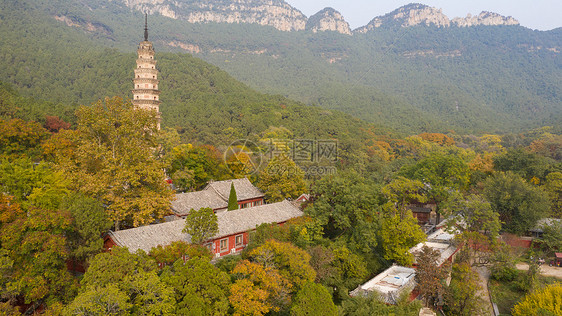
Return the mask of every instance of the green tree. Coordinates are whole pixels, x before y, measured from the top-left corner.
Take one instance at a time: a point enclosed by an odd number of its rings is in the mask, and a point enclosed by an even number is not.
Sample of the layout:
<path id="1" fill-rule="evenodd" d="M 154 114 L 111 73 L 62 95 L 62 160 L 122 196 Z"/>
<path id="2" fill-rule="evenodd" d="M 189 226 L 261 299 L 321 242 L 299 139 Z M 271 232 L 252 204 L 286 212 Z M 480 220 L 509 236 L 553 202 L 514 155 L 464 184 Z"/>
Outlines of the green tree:
<path id="1" fill-rule="evenodd" d="M 483 300 L 480 293 L 482 289 L 480 285 L 480 279 L 477 273 L 466 263 L 453 265 L 452 277 L 445 298 L 447 309 L 452 315 L 468 316 L 473 315 L 484 315 L 485 313 L 489 313 Z"/>
<path id="2" fill-rule="evenodd" d="M 235 190 L 234 183 L 231 183 L 231 187 L 229 196 L 228 201 L 228 211 L 235 210 L 239 208 L 237 195 Z"/>
<path id="3" fill-rule="evenodd" d="M 66 199 L 63 203 L 63 208 L 69 211 L 73 220 L 71 233 L 68 236 L 68 242 L 71 250 L 70 256 L 76 260 L 83 261 L 92 257 L 99 253 L 103 248 L 103 241 L 102 236 L 110 228 L 112 223 L 108 218 L 100 201 L 84 196 L 80 194 L 76 194 Z"/>
<path id="4" fill-rule="evenodd" d="M 547 193 L 551 202 L 552 208 L 551 212 L 551 216 L 558 218 L 562 218 L 562 172 L 551 172 L 546 176 L 546 180 L 542 187 Z"/>
<path id="5" fill-rule="evenodd" d="M 190 244 L 182 241 L 176 241 L 164 247 L 160 245 L 156 247 L 152 248 L 149 254 L 156 262 L 171 265 L 180 258 L 184 256 L 188 258 L 193 258 L 197 257 L 206 258 L 210 260 L 212 257 L 210 250 L 206 247 L 194 244 Z"/>
<path id="6" fill-rule="evenodd" d="M 399 214 L 388 214 L 383 216 L 380 231 L 381 245 L 384 250 L 384 259 L 396 261 L 398 264 L 407 266 L 413 263 L 413 256 L 408 250 L 417 244 L 425 240 L 425 235 L 417 223 L 417 221 L 409 211 L 402 219 Z"/>
<path id="7" fill-rule="evenodd" d="M 400 297 L 397 305 L 389 305 L 383 302 L 380 298 L 375 295 L 371 295 L 366 297 L 357 297 L 349 298 L 343 301 L 341 307 L 341 314 L 345 315 L 360 316 L 385 315 L 418 316 L 422 305 L 419 300 L 409 301 L 408 297 Z"/>
<path id="8" fill-rule="evenodd" d="M 45 162 L 35 163 L 27 158 L 20 158 L 11 160 L 3 159 L 0 164 L 0 190 L 3 192 L 12 196 L 18 201 L 27 204 L 36 204 L 36 206 L 47 206 L 57 208 L 68 192 L 68 188 L 69 184 L 62 173 L 53 171 L 51 167 Z"/>
<path id="9" fill-rule="evenodd" d="M 295 316 L 310 315 L 338 315 L 336 306 L 333 302 L 330 294 L 324 286 L 311 282 L 307 282 L 296 294 L 293 305 L 291 308 L 291 315 Z"/>
<path id="10" fill-rule="evenodd" d="M 128 315 L 132 305 L 129 301 L 128 295 L 122 291 L 114 284 L 109 284 L 103 287 L 90 287 L 75 298 L 70 305 L 65 308 L 64 313 L 66 315 L 89 315 L 93 316 L 114 315 Z"/>
<path id="11" fill-rule="evenodd" d="M 224 163 L 220 154 L 216 148 L 210 145 L 195 146 L 191 144 L 182 144 L 175 147 L 167 154 L 165 158 L 169 167 L 167 171 L 170 176 L 173 180 L 177 190 L 181 192 L 186 191 L 190 191 L 199 189 L 205 185 L 209 180 L 221 180 L 229 177 L 230 173 Z"/>
<path id="12" fill-rule="evenodd" d="M 274 157 L 270 160 L 267 166 L 259 175 L 259 180 L 257 185 L 265 194 L 267 200 L 271 202 L 278 202 L 287 199 L 295 199 L 305 192 L 306 186 L 304 179 L 304 173 L 285 153 Z"/>
<path id="13" fill-rule="evenodd" d="M 73 295 L 74 288 L 73 280 L 66 267 L 66 260 L 69 254 L 66 242 L 66 237 L 71 230 L 71 217 L 68 211 L 47 209 L 30 206 L 24 208 L 4 194 L 0 194 L 0 249 L 4 252 L 2 268 L 4 271 L 1 284 L 5 286 L 5 295 L 14 298 L 20 295 L 27 304 L 34 302 L 46 301 L 50 303 L 64 300 Z"/>
<path id="14" fill-rule="evenodd" d="M 155 271 L 158 268 L 156 262 L 142 251 L 135 254 L 130 253 L 127 248 L 121 247 L 113 247 L 111 252 L 100 253 L 90 260 L 90 264 L 81 281 L 81 286 L 94 286 L 103 287 L 109 284 L 118 284 L 124 281 L 126 276 L 131 276 L 142 271 L 147 272 Z"/>
<path id="15" fill-rule="evenodd" d="M 346 247 L 342 245 L 334 245 L 330 248 L 319 245 L 314 247 L 309 248 L 308 251 L 311 256 L 310 264 L 316 272 L 316 281 L 327 287 L 329 289 L 333 289 L 334 300 L 337 302 L 349 296 L 348 292 L 364 281 L 369 273 L 365 260 L 360 256 L 352 252 Z"/>
<path id="16" fill-rule="evenodd" d="M 176 302 L 175 310 L 175 314 L 180 315 L 222 315 L 227 314 L 229 307 L 228 296 L 230 289 L 230 278 L 226 273 L 221 271 L 212 264 L 206 258 L 196 257 L 184 262 L 180 259 L 175 262 L 172 268 L 168 268 L 162 273 L 161 278 L 168 286 L 174 289 Z"/>
<path id="17" fill-rule="evenodd" d="M 109 216 L 115 223 L 115 228 L 119 229 L 121 222 L 128 221 L 135 226 L 145 225 L 169 213 L 169 204 L 172 197 L 172 191 L 164 180 L 163 163 L 156 150 L 158 134 L 156 113 L 134 107 L 129 101 L 125 102 L 117 97 L 111 99 L 101 100 L 89 107 L 82 106 L 76 112 L 78 119 L 76 150 L 72 157 L 57 156 L 57 160 L 62 169 L 73 182 L 74 188 L 80 192 L 103 201 Z"/>
<path id="18" fill-rule="evenodd" d="M 219 232 L 217 216 L 211 208 L 202 208 L 198 210 L 191 209 L 185 220 L 185 226 L 182 232 L 189 234 L 191 237 L 191 241 L 196 244 L 202 244 L 208 240 Z"/>
<path id="19" fill-rule="evenodd" d="M 348 293 L 362 283 L 369 274 L 367 263 L 363 257 L 358 255 L 342 245 L 332 246 L 333 260 L 329 263 L 334 272 L 324 283 L 329 288 L 334 290 L 334 300 L 339 301 L 349 296 Z"/>
<path id="20" fill-rule="evenodd" d="M 523 148 L 509 149 L 506 153 L 493 157 L 495 171 L 496 170 L 506 172 L 510 171 L 520 176 L 529 182 L 534 177 L 544 181 L 549 164 L 548 158 L 542 157 Z"/>
<path id="21" fill-rule="evenodd" d="M 407 205 L 412 202 L 416 202 L 423 203 L 427 201 L 427 198 L 424 194 L 424 184 L 418 180 L 412 180 L 399 176 L 384 187 L 382 188 L 382 192 L 387 199 L 389 203 L 397 209 L 402 218 L 406 213 Z"/>
<path id="22" fill-rule="evenodd" d="M 533 240 L 538 243 L 543 251 L 550 255 L 554 255 L 555 252 L 559 252 L 562 248 L 562 221 L 553 221 L 550 223 L 542 226 L 543 233 L 542 238 Z"/>
<path id="23" fill-rule="evenodd" d="M 514 281 L 518 274 L 518 271 L 515 264 L 515 259 L 511 251 L 511 246 L 501 242 L 500 246 L 494 253 L 492 257 L 492 264 L 490 268 L 490 277 L 493 279 L 506 282 Z"/>
<path id="24" fill-rule="evenodd" d="M 518 234 L 523 234 L 534 226 L 538 220 L 548 213 L 550 206 L 547 194 L 539 188 L 525 182 L 522 178 L 515 174 L 510 172 L 498 173 L 489 178 L 484 184 L 484 195 L 491 204 L 494 211 L 499 213 L 500 219 L 504 225 L 504 229 L 510 232 Z"/>
<path id="25" fill-rule="evenodd" d="M 482 196 L 473 194 L 466 197 L 460 193 L 457 192 L 452 194 L 444 204 L 443 209 L 443 213 L 448 219 L 447 223 L 448 229 L 454 232 L 462 232 L 467 231 L 478 232 L 482 232 L 492 240 L 495 240 L 499 233 L 501 226 L 498 213 L 494 211 L 490 203 Z"/>
<path id="26" fill-rule="evenodd" d="M 174 308 L 176 305 L 173 288 L 168 286 L 160 280 L 156 271 L 140 271 L 140 272 L 127 276 L 124 281 L 120 286 L 123 291 L 129 295 L 130 301 L 133 305 L 130 311 L 131 315 L 175 315 Z"/>
<path id="27" fill-rule="evenodd" d="M 551 285 L 544 288 L 528 294 L 522 301 L 515 305 L 512 311 L 514 316 L 535 315 L 560 315 L 562 312 L 562 285 L 559 283 Z"/>
<path id="28" fill-rule="evenodd" d="M 437 203 L 437 221 L 440 221 L 440 203 L 444 201 L 448 198 L 450 192 L 456 190 L 463 190 L 467 188 L 470 182 L 470 170 L 468 165 L 458 154 L 450 153 L 449 154 L 436 152 L 425 158 L 419 161 L 414 165 L 405 167 L 399 172 L 408 178 L 418 180 L 428 185 L 427 192 L 427 197 Z"/>
<path id="29" fill-rule="evenodd" d="M 368 182 L 355 172 L 349 171 L 339 173 L 333 176 L 326 177 L 317 182 L 312 189 L 313 198 L 313 204 L 305 209 L 305 213 L 316 220 L 322 225 L 325 236 L 331 239 L 344 239 L 351 250 L 358 250 L 365 253 L 369 252 L 377 246 L 377 232 L 380 231 L 377 210 L 379 210 L 379 192 L 374 184 Z"/>
<path id="30" fill-rule="evenodd" d="M 470 171 L 468 165 L 458 154 L 452 153 L 442 153 L 436 152 L 419 161 L 414 165 L 405 168 L 400 172 L 408 178 L 418 180 L 431 185 L 429 192 L 432 198 L 438 201 L 442 201 L 443 197 L 447 196 L 446 191 L 453 189 L 464 189 L 468 187 L 470 176 Z"/>
<path id="31" fill-rule="evenodd" d="M 283 242 L 290 242 L 290 230 L 287 229 L 290 225 L 279 225 L 275 223 L 265 223 L 257 226 L 255 230 L 249 232 L 249 242 L 245 249 L 245 252 L 249 252 L 254 249 L 262 245 L 267 241 L 272 239 Z M 291 223 L 291 220 L 288 222 Z"/>
<path id="32" fill-rule="evenodd" d="M 105 289 L 114 287 L 118 290 L 115 298 L 130 304 L 121 304 L 119 309 L 126 309 L 127 314 L 144 315 L 172 315 L 175 303 L 173 289 L 162 282 L 158 276 L 156 262 L 140 250 L 137 254 L 131 254 L 126 248 L 114 247 L 111 253 L 101 253 L 97 255 L 90 261 L 90 265 L 81 281 L 81 291 L 74 301 L 80 306 L 87 306 L 99 304 L 99 302 L 94 301 Z M 123 293 L 128 299 L 123 298 Z"/>

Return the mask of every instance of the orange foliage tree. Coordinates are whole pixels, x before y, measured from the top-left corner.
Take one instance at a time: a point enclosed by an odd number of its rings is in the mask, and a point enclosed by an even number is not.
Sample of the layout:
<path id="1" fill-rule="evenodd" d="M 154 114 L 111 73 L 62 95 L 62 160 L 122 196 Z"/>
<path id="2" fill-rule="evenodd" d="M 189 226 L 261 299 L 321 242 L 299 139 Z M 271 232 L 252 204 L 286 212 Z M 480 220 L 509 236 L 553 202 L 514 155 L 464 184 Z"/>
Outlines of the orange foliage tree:
<path id="1" fill-rule="evenodd" d="M 419 136 L 424 140 L 436 143 L 440 145 L 446 146 L 450 146 L 455 144 L 455 141 L 450 137 L 446 135 L 439 133 L 422 133 L 417 136 Z"/>

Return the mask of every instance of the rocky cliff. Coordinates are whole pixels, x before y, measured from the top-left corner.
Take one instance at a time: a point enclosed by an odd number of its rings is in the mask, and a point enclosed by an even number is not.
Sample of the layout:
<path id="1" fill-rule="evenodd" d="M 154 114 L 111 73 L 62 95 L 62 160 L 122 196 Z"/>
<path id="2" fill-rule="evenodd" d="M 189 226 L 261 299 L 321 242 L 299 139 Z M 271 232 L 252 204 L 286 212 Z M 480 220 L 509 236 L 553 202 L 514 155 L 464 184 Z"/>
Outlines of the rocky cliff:
<path id="1" fill-rule="evenodd" d="M 332 8 L 325 8 L 308 19 L 303 13 L 282 0 L 112 0 L 120 2 L 130 8 L 153 14 L 157 13 L 175 19 L 185 20 L 191 23 L 206 23 L 210 22 L 223 23 L 247 23 L 272 26 L 281 31 L 290 31 L 309 30 L 313 32 L 324 31 L 333 31 L 345 34 L 352 34 L 350 27 L 341 14 Z M 519 25 L 518 21 L 511 17 L 506 17 L 490 12 L 483 12 L 476 16 L 467 15 L 466 17 L 450 19 L 439 9 L 422 4 L 412 3 L 399 8 L 383 16 L 376 17 L 368 24 L 355 30 L 354 32 L 364 33 L 379 27 L 406 27 L 420 25 L 443 27 L 464 27 L 480 25 Z"/>
<path id="2" fill-rule="evenodd" d="M 452 23 L 453 23 L 460 27 L 466 27 L 480 25 L 519 25 L 519 22 L 511 16 L 505 17 L 496 13 L 484 11 L 475 17 L 469 14 L 464 18 L 456 18 L 452 19 Z"/>
<path id="3" fill-rule="evenodd" d="M 306 30 L 309 30 L 313 32 L 324 31 L 332 31 L 341 33 L 351 35 L 351 30 L 349 24 L 345 21 L 343 17 L 339 12 L 332 8 L 327 7 L 315 14 L 309 18 L 306 24 Z"/>
<path id="4" fill-rule="evenodd" d="M 518 21 L 511 17 L 505 17 L 496 13 L 488 12 L 483 12 L 476 16 L 467 15 L 467 17 L 450 19 L 439 9 L 421 4 L 409 4 L 383 16 L 376 17 L 365 26 L 358 28 L 353 32 L 364 33 L 382 26 L 389 27 L 395 26 L 406 27 L 418 25 L 431 25 L 439 27 L 447 27 L 456 26 L 461 27 L 481 25 L 519 25 Z"/>
<path id="5" fill-rule="evenodd" d="M 282 0 L 216 0 L 212 1 L 190 0 L 118 0 L 123 2 L 128 7 L 146 12 L 150 14 L 158 13 L 171 18 L 185 20 L 191 23 L 206 23 L 210 22 L 223 23 L 246 23 L 272 26 L 283 31 L 289 31 L 304 30 L 307 20 L 305 15 Z"/>

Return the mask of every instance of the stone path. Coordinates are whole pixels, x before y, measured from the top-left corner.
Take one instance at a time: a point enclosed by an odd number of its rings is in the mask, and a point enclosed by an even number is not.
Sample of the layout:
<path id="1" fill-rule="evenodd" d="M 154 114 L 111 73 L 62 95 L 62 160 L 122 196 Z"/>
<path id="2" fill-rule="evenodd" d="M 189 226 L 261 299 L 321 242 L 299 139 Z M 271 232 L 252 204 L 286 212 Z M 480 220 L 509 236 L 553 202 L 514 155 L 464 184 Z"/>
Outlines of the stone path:
<path id="1" fill-rule="evenodd" d="M 485 315 L 494 315 L 493 313 L 493 309 L 488 290 L 488 285 L 487 287 L 489 276 L 490 278 L 490 271 L 487 266 L 482 266 L 480 267 L 476 267 L 473 269 L 477 271 L 480 278 L 480 285 L 482 289 L 479 294 L 480 297 L 486 302 L 488 310 L 488 313 Z"/>

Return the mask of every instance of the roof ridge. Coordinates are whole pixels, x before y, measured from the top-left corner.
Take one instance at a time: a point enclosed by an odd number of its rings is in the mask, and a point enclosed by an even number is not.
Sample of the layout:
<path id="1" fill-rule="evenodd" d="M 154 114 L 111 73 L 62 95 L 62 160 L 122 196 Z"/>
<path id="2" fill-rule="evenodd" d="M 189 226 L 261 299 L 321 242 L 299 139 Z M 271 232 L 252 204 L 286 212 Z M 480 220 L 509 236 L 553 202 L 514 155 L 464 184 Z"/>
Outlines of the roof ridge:
<path id="1" fill-rule="evenodd" d="M 225 201 L 228 201 L 228 198 L 227 198 L 220 193 L 215 187 L 211 186 L 211 183 L 209 183 L 205 189 L 206 191 L 208 186 L 209 187 L 219 196 L 219 197 Z"/>

